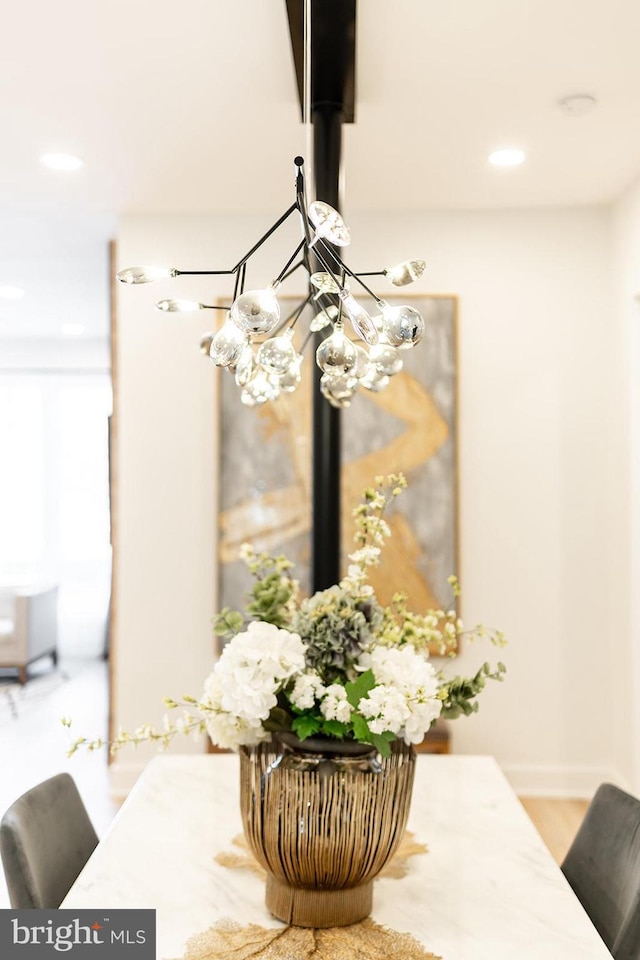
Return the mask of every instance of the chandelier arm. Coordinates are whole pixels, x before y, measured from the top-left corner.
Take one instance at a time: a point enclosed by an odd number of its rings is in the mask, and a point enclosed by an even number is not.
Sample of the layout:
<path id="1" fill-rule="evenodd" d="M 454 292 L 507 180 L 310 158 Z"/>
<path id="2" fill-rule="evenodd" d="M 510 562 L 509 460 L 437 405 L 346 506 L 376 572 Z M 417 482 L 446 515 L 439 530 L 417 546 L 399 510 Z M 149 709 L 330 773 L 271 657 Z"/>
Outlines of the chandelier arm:
<path id="1" fill-rule="evenodd" d="M 302 239 L 278 276 L 273 282 L 274 285 L 281 283 L 287 274 L 288 270 L 295 258 L 301 251 L 304 247 L 306 242 L 305 239 Z"/>
<path id="2" fill-rule="evenodd" d="M 232 275 L 238 269 L 234 267 L 232 270 L 205 270 L 193 271 L 175 270 L 174 276 L 194 276 L 199 275 L 199 276 L 222 275 Z"/>
<path id="3" fill-rule="evenodd" d="M 321 243 L 325 250 L 330 252 L 341 266 L 344 266 L 340 258 L 336 256 L 320 235 L 316 235 L 312 241 L 309 227 L 310 223 L 303 196 L 302 202 L 299 207 L 306 239 L 307 240 L 305 253 L 308 257 L 309 250 L 313 244 L 314 250 L 314 254 L 322 267 L 329 274 L 340 289 L 344 289 L 344 281 L 343 277 L 338 278 L 325 259 L 321 254 L 316 243 Z M 310 276 L 312 272 L 309 266 L 307 268 Z M 300 194 L 297 201 L 301 200 Z"/>
<path id="4" fill-rule="evenodd" d="M 299 209 L 303 235 L 305 242 L 305 248 L 308 252 L 313 242 L 309 226 L 309 219 L 307 214 L 303 196 L 299 195 L 297 200 Z"/>
<path id="5" fill-rule="evenodd" d="M 296 158 L 296 163 L 298 167 L 298 171 L 296 179 L 296 202 L 300 215 L 303 233 L 308 248 L 312 241 L 307 210 L 305 181 L 302 163 L 298 164 L 297 160 L 302 160 L 302 158 Z"/>
<path id="6" fill-rule="evenodd" d="M 304 258 L 300 260 L 300 261 L 280 277 L 281 282 L 283 282 L 297 270 L 301 267 L 305 267 L 308 272 L 308 265 Z"/>
<path id="7" fill-rule="evenodd" d="M 311 294 L 309 296 L 298 304 L 293 309 L 282 322 L 279 326 L 278 330 L 286 328 L 290 321 L 297 321 L 297 320 L 310 300 Z"/>
<path id="8" fill-rule="evenodd" d="M 293 328 L 301 316 L 304 311 L 306 307 L 311 301 L 314 292 L 310 292 L 309 294 L 293 312 L 289 317 L 287 322 L 291 319 L 290 328 Z"/>
<path id="9" fill-rule="evenodd" d="M 297 199 L 287 210 L 242 258 L 238 262 L 230 272 L 234 273 L 246 264 L 248 260 L 263 244 L 288 218 L 295 210 L 299 209 Z"/>
<path id="10" fill-rule="evenodd" d="M 314 254 L 322 267 L 331 277 L 340 289 L 344 289 L 344 280 L 336 275 L 323 256 L 316 245 L 314 248 Z M 307 231 L 308 229 L 308 219 L 305 211 L 303 218 L 307 225 Z M 326 246 L 321 238 L 317 238 L 319 242 Z M 308 255 L 309 243 L 306 244 L 306 251 Z M 311 270 L 308 271 L 311 275 Z"/>
<path id="11" fill-rule="evenodd" d="M 235 278 L 233 294 L 232 296 L 232 300 L 235 301 L 237 297 L 241 279 L 241 271 L 238 271 Z"/>
<path id="12" fill-rule="evenodd" d="M 333 245 L 329 243 L 322 237 L 318 234 L 314 243 L 322 244 L 326 254 L 330 255 L 333 259 L 338 269 L 344 266 L 340 258 L 333 247 Z"/>
<path id="13" fill-rule="evenodd" d="M 310 293 L 308 297 L 299 304 L 290 312 L 286 318 L 282 320 L 270 335 L 272 337 L 279 336 L 282 332 L 288 328 L 293 328 L 302 314 L 305 308 L 310 301 L 312 294 Z"/>
<path id="14" fill-rule="evenodd" d="M 244 289 L 244 283 L 246 271 L 246 264 L 243 264 L 239 271 L 237 272 L 234 287 L 233 298 L 234 303 L 236 299 L 243 291 Z"/>
<path id="15" fill-rule="evenodd" d="M 313 300 L 318 306 L 320 310 L 326 311 L 329 306 L 337 306 L 339 311 L 342 301 L 338 299 L 336 294 L 325 291 L 311 289 L 311 295 Z"/>
<path id="16" fill-rule="evenodd" d="M 348 267 L 337 253 L 332 249 L 326 243 L 322 237 L 320 237 L 318 242 L 327 250 L 328 250 L 346 274 L 360 284 L 360 285 L 379 306 L 381 304 L 381 300 L 360 278 L 361 275 L 355 273 Z"/>
<path id="17" fill-rule="evenodd" d="M 343 278 L 336 275 L 328 264 L 327 262 L 316 247 L 314 252 L 320 264 L 324 269 L 329 274 L 336 284 L 341 290 L 344 289 L 344 282 Z"/>
<path id="18" fill-rule="evenodd" d="M 303 354 L 309 341 L 314 337 L 314 331 L 309 330 L 301 345 L 299 353 Z"/>
<path id="19" fill-rule="evenodd" d="M 378 306 L 382 306 L 382 301 L 360 278 L 357 274 L 353 273 L 347 268 L 345 267 L 346 272 L 364 289 L 375 302 Z"/>
<path id="20" fill-rule="evenodd" d="M 313 271 L 312 270 L 309 258 L 309 249 L 307 244 L 303 251 L 303 260 L 305 268 L 310 278 Z"/>
<path id="21" fill-rule="evenodd" d="M 372 276 L 386 276 L 388 271 L 386 270 L 382 270 L 380 271 L 372 271 L 358 272 L 354 275 L 358 278 L 365 276 L 367 277 Z"/>

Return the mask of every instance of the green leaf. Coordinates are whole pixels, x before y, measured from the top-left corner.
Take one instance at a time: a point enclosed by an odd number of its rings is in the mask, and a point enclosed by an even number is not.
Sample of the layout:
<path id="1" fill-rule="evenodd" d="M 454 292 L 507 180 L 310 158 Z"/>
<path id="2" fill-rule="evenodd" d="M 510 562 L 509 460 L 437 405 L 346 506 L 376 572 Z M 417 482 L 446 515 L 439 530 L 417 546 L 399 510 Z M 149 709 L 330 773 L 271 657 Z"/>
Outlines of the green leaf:
<path id="1" fill-rule="evenodd" d="M 361 674 L 355 682 L 346 682 L 345 687 L 348 701 L 352 707 L 357 708 L 361 699 L 366 698 L 371 689 L 375 688 L 376 682 L 372 670 L 368 670 Z"/>
<path id="2" fill-rule="evenodd" d="M 297 717 L 293 720 L 292 729 L 299 739 L 303 740 L 308 738 L 319 732 L 321 725 L 321 721 L 317 718 L 309 714 L 305 714 Z"/>
<path id="3" fill-rule="evenodd" d="M 321 729 L 322 733 L 339 739 L 343 739 L 347 732 L 348 728 L 346 724 L 335 719 L 330 720 L 325 720 L 322 725 Z"/>
<path id="4" fill-rule="evenodd" d="M 355 712 L 352 716 L 352 723 L 354 736 L 357 741 L 367 743 L 372 743 L 372 734 L 365 719 L 360 715 Z"/>
<path id="5" fill-rule="evenodd" d="M 371 733 L 371 740 L 374 745 L 380 754 L 385 757 L 389 757 L 391 754 L 391 750 L 389 741 L 384 734 L 379 734 Z"/>

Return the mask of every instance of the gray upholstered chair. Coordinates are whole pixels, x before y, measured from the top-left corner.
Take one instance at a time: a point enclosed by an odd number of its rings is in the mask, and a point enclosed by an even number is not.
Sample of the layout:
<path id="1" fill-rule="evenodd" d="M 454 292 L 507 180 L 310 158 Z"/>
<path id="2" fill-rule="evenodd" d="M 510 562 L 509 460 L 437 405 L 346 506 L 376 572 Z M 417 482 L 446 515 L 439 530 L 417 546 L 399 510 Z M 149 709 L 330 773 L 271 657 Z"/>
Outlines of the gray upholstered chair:
<path id="1" fill-rule="evenodd" d="M 603 784 L 598 788 L 580 828 L 562 865 L 563 872 L 615 960 L 640 960 L 640 801 L 611 784 Z"/>
<path id="2" fill-rule="evenodd" d="M 97 844 L 98 839 L 72 777 L 65 772 L 50 778 L 28 791 L 13 803 L 0 822 L 0 851 L 12 908 L 58 908 Z"/>

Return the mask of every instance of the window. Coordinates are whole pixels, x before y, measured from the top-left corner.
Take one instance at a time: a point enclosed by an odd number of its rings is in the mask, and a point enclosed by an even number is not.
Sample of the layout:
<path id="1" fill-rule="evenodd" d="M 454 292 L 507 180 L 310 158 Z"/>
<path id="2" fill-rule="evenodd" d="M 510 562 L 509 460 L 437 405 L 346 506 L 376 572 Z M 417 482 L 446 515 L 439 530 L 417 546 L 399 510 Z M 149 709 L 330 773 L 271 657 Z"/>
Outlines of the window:
<path id="1" fill-rule="evenodd" d="M 0 373 L 0 582 L 7 584 L 57 583 L 60 589 L 59 598 L 60 651 L 83 653 L 90 646 L 102 648 L 109 595 L 110 565 L 108 459 L 108 417 L 112 408 L 109 373 Z"/>

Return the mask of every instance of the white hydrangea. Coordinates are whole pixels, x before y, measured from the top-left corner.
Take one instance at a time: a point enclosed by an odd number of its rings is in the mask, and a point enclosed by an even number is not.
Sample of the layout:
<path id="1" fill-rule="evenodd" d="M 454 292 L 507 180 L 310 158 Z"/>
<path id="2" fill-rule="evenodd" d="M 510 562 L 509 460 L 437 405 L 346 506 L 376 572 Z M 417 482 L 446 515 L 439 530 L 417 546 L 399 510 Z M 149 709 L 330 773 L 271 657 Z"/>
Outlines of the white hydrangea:
<path id="1" fill-rule="evenodd" d="M 337 720 L 344 723 L 348 723 L 351 718 L 352 708 L 348 701 L 345 688 L 340 684 L 335 683 L 328 686 L 325 690 L 323 698 L 320 705 L 320 709 L 322 714 L 326 720 Z"/>
<path id="2" fill-rule="evenodd" d="M 371 731 L 379 734 L 389 730 L 397 736 L 402 734 L 406 722 L 410 716 L 410 710 L 405 695 L 393 685 L 379 684 L 370 691 L 368 697 L 360 700 L 359 705 L 359 712 L 368 720 Z"/>
<path id="3" fill-rule="evenodd" d="M 304 644 L 299 636 L 261 621 L 253 621 L 246 630 L 234 637 L 226 646 L 212 673 L 206 680 L 201 706 L 207 713 L 207 728 L 212 741 L 220 746 L 235 748 L 243 744 L 255 743 L 267 736 L 262 725 L 277 702 L 277 694 L 291 678 L 305 670 Z"/>
<path id="4" fill-rule="evenodd" d="M 221 712 L 210 715 L 206 721 L 207 731 L 213 743 L 222 748 L 236 750 L 243 745 L 253 745 L 270 736 L 259 721 L 253 724 L 225 712 Z"/>
<path id="5" fill-rule="evenodd" d="M 317 674 L 313 673 L 304 673 L 296 679 L 292 690 L 288 697 L 290 701 L 297 709 L 304 710 L 312 708 L 316 700 L 321 698 L 324 694 L 325 688 Z"/>
<path id="6" fill-rule="evenodd" d="M 422 654 L 417 653 L 411 644 L 399 648 L 379 646 L 359 657 L 359 666 L 372 671 L 377 684 L 365 698 L 361 699 L 358 708 L 360 713 L 367 718 L 370 729 L 375 733 L 390 731 L 408 743 L 419 743 L 435 719 L 440 715 L 442 703 L 438 696 L 438 682 L 434 668 Z"/>

